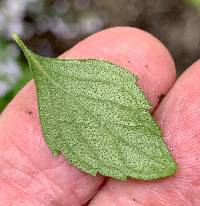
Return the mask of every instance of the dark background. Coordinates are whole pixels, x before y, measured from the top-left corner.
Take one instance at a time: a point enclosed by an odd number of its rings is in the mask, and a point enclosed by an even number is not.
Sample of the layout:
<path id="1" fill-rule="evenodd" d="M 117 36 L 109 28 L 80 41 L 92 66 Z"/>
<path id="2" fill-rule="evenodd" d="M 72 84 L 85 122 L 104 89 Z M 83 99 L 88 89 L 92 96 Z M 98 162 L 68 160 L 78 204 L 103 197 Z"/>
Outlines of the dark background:
<path id="1" fill-rule="evenodd" d="M 30 49 L 41 55 L 56 57 L 74 45 L 82 39 L 93 33 L 105 28 L 116 26 L 132 26 L 140 28 L 151 33 L 161 40 L 168 48 L 172 54 L 177 67 L 177 74 L 180 75 L 186 68 L 200 57 L 200 0 L 0 0 L 0 112 L 20 89 L 31 77 L 25 59 L 12 40 L 11 36 L 13 32 L 17 32 L 25 42 Z"/>

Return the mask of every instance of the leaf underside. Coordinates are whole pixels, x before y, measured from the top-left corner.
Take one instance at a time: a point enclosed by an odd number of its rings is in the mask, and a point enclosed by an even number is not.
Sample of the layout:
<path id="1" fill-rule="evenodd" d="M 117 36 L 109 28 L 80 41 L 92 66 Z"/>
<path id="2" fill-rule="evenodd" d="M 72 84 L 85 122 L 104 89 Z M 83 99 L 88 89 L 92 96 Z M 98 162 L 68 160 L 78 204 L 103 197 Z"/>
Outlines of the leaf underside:
<path id="1" fill-rule="evenodd" d="M 16 41 L 22 49 L 29 63 L 34 79 L 37 91 L 40 120 L 43 132 L 46 142 L 53 153 L 57 155 L 61 152 L 71 163 L 83 171 L 93 175 L 98 173 L 118 179 L 125 179 L 129 177 L 146 180 L 154 179 L 171 175 L 175 173 L 176 169 L 176 165 L 166 146 L 163 141 L 160 129 L 149 112 L 150 105 L 144 94 L 137 85 L 137 77 L 118 66 L 108 62 L 93 59 L 79 60 L 74 59 L 70 60 L 64 60 L 39 56 L 30 51 L 18 37 L 14 35 Z"/>

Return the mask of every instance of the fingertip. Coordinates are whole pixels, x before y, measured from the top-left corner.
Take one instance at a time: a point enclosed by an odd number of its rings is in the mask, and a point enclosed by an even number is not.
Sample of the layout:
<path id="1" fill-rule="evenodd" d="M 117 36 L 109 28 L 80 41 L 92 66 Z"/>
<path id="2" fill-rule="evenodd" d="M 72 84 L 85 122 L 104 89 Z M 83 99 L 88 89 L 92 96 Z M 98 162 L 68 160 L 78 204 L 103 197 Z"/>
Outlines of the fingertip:
<path id="1" fill-rule="evenodd" d="M 169 149 L 175 158 L 178 165 L 178 170 L 176 174 L 176 178 L 178 183 L 184 180 L 185 182 L 185 178 L 189 173 L 192 178 L 196 178 L 196 173 L 200 165 L 197 160 L 200 155 L 200 143 L 199 139 L 200 125 L 199 121 L 200 111 L 199 107 L 200 103 L 200 83 L 199 79 L 200 73 L 200 59 L 192 65 L 180 76 L 163 101 L 156 110 L 154 114 L 155 118 L 162 128 L 163 133 L 167 144 Z"/>

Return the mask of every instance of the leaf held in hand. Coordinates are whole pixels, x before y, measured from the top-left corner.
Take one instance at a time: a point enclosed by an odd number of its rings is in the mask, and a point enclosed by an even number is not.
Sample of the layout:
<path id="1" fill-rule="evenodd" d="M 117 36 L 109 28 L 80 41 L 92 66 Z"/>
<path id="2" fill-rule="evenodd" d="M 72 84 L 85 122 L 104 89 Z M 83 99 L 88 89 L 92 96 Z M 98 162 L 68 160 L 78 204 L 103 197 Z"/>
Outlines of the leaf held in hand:
<path id="1" fill-rule="evenodd" d="M 129 177 L 146 180 L 169 176 L 175 173 L 176 169 L 176 165 L 166 146 L 163 141 L 161 131 L 149 112 L 150 105 L 143 93 L 137 86 L 137 77 L 118 66 L 108 62 L 93 59 L 79 60 L 75 59 L 65 60 L 43 57 L 35 54 L 28 49 L 15 33 L 13 37 L 22 49 L 29 63 L 34 79 L 36 85 L 41 125 L 46 142 L 53 153 L 57 155 L 61 152 L 71 163 L 80 169 L 92 175 L 96 175 L 97 172 L 104 175 L 119 179 L 125 179 Z"/>

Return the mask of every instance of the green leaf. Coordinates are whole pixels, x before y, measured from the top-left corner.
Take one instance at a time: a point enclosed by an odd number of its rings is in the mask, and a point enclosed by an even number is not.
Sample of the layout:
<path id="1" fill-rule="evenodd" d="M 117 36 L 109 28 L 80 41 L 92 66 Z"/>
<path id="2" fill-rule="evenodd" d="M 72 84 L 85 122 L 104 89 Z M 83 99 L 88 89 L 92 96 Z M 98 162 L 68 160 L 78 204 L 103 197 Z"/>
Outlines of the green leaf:
<path id="1" fill-rule="evenodd" d="M 37 55 L 30 51 L 18 37 L 14 34 L 14 38 L 22 49 L 29 63 L 34 79 L 36 85 L 41 125 L 46 142 L 53 153 L 57 155 L 61 152 L 71 163 L 83 171 L 95 176 L 97 172 L 104 175 L 119 179 L 125 179 L 129 177 L 146 180 L 168 176 L 174 174 L 176 170 L 176 165 L 166 146 L 163 141 L 161 131 L 149 112 L 150 105 L 143 93 L 137 86 L 137 77 L 131 74 L 126 70 L 109 62 L 92 59 L 80 60 L 75 59 L 65 60 L 44 57 Z"/>

